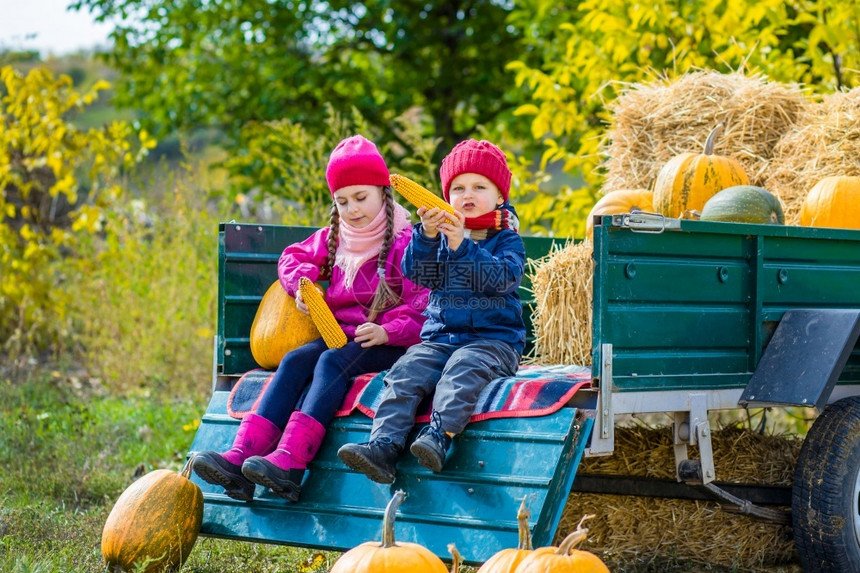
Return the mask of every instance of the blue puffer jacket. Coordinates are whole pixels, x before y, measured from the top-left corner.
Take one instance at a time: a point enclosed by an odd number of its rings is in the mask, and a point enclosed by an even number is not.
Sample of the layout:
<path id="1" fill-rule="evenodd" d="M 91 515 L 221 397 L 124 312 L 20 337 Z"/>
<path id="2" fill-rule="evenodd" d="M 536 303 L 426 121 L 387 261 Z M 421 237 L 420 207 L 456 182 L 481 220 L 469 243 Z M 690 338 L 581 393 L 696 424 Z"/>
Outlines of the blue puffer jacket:
<path id="1" fill-rule="evenodd" d="M 486 339 L 501 340 L 510 344 L 517 352 L 522 353 L 525 343 L 525 328 L 522 316 L 522 305 L 517 291 L 523 276 L 525 264 L 525 248 L 521 237 L 513 230 L 502 230 L 487 239 L 478 242 L 465 238 L 457 250 L 453 251 L 448 247 L 447 239 L 441 232 L 434 240 L 424 236 L 421 223 L 414 225 L 412 236 L 401 263 L 404 275 L 414 283 L 431 289 L 429 302 L 423 314 L 427 317 L 421 331 L 421 339 L 426 341 L 463 344 Z"/>

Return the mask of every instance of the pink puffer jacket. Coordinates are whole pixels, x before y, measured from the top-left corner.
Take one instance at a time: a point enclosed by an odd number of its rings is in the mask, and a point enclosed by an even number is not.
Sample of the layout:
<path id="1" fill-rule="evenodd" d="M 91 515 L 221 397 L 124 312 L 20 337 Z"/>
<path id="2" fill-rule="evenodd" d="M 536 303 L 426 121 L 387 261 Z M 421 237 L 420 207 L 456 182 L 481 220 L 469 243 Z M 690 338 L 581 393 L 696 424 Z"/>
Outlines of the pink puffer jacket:
<path id="1" fill-rule="evenodd" d="M 390 346 L 410 346 L 420 341 L 420 332 L 425 318 L 422 313 L 428 301 L 429 290 L 419 286 L 404 277 L 401 270 L 401 261 L 412 234 L 411 226 L 402 230 L 395 239 L 389 251 L 385 274 L 388 284 L 401 298 L 400 304 L 387 310 L 378 316 L 374 322 L 382 326 L 388 334 Z M 354 338 L 356 327 L 368 321 L 367 316 L 379 280 L 376 269 L 378 259 L 374 258 L 365 263 L 358 271 L 350 289 L 344 288 L 344 271 L 335 265 L 325 297 L 326 301 L 348 338 Z M 289 295 L 295 297 L 299 280 L 303 276 L 317 282 L 328 255 L 328 240 L 330 229 L 326 227 L 320 229 L 304 241 L 288 246 L 281 255 L 278 265 L 278 274 L 281 284 Z"/>

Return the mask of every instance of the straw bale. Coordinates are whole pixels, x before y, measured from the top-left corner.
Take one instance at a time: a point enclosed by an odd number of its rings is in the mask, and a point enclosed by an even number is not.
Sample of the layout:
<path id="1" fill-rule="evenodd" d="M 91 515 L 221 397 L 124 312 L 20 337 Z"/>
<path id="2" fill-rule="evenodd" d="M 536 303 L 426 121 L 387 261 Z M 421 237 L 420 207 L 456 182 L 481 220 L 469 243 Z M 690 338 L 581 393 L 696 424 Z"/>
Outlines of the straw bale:
<path id="1" fill-rule="evenodd" d="M 589 535 L 587 543 L 579 547 L 599 555 L 613 571 L 639 571 L 650 565 L 668 564 L 674 561 L 727 567 L 734 571 L 761 571 L 765 567 L 797 563 L 790 527 L 772 524 L 725 511 L 715 502 L 571 493 L 563 513 L 559 530 L 566 533 L 574 530 L 580 517 L 588 512 L 597 516 L 588 523 Z"/>
<path id="2" fill-rule="evenodd" d="M 847 92 L 841 92 L 824 97 L 820 103 L 812 104 L 789 131 L 779 141 L 774 151 L 766 187 L 781 197 L 784 204 L 787 224 L 798 224 L 801 206 L 808 191 L 821 179 L 831 176 L 860 176 L 860 117 L 860 87 Z"/>
<path id="3" fill-rule="evenodd" d="M 795 435 L 781 435 L 759 434 L 748 430 L 730 426 L 714 432 L 712 436 L 714 459 L 718 481 L 753 484 L 792 485 L 794 466 L 803 439 Z M 615 451 L 612 456 L 586 458 L 578 471 L 590 473 L 634 475 L 653 478 L 674 479 L 674 454 L 672 432 L 670 427 L 649 428 L 638 425 L 617 427 L 615 434 Z M 694 458 L 698 456 L 697 449 L 693 446 L 688 453 Z"/>
<path id="4" fill-rule="evenodd" d="M 717 502 L 579 493 L 570 493 L 558 530 L 559 538 L 575 528 L 580 517 L 589 512 L 598 516 L 589 522 L 589 543 L 585 548 L 598 554 L 615 570 L 634 570 L 648 564 L 669 562 L 674 559 L 735 568 L 742 571 L 760 571 L 763 567 L 789 564 L 797 561 L 790 527 L 773 524 L 724 510 Z M 764 435 L 735 427 L 727 427 L 712 434 L 717 481 L 754 484 L 790 485 L 802 439 L 792 435 Z M 616 428 L 616 450 L 612 456 L 584 459 L 577 473 L 624 475 L 674 479 L 674 459 L 671 428 L 633 426 Z M 696 448 L 690 448 L 690 458 L 697 458 Z"/>
<path id="5" fill-rule="evenodd" d="M 603 193 L 619 189 L 650 188 L 662 165 L 675 155 L 685 152 L 702 153 L 708 133 L 720 122 L 725 122 L 725 130 L 715 143 L 714 154 L 733 156 L 742 164 L 753 185 L 764 186 L 768 173 L 768 165 L 778 141 L 797 120 L 808 104 L 801 88 L 796 85 L 770 82 L 761 74 L 746 74 L 741 71 L 725 74 L 713 71 L 694 71 L 673 80 L 663 77 L 646 84 L 634 84 L 611 105 L 613 121 L 604 150 L 605 159 L 601 166 L 607 171 Z"/>
<path id="6" fill-rule="evenodd" d="M 592 246 L 589 241 L 578 243 L 570 243 L 542 258 L 532 262 L 532 288 L 536 302 L 532 318 L 535 332 L 535 352 L 527 361 L 554 364 L 568 364 L 591 365 L 592 284 L 593 274 Z"/>

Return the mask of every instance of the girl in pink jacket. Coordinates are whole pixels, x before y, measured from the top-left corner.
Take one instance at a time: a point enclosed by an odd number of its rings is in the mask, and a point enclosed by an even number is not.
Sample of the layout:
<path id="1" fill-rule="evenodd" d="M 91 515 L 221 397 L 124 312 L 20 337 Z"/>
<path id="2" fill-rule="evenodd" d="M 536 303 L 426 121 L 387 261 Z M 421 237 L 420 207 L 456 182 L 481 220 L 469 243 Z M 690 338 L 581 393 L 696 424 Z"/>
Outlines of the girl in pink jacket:
<path id="1" fill-rule="evenodd" d="M 334 200 L 329 227 L 319 230 L 306 240 L 286 247 L 278 263 L 279 281 L 301 311 L 308 312 L 297 287 L 301 277 L 330 280 L 325 299 L 350 341 L 342 348 L 329 350 L 321 338 L 285 354 L 254 413 L 244 416 L 231 448 L 225 452 L 203 451 L 194 458 L 193 467 L 203 480 L 224 487 L 227 495 L 237 500 L 251 501 L 256 483 L 269 488 L 277 495 L 293 502 L 298 501 L 301 481 L 309 461 L 316 455 L 328 425 L 339 407 L 354 376 L 389 369 L 408 347 L 418 342 L 429 291 L 404 278 L 400 263 L 412 233 L 408 212 L 394 201 L 386 165 L 374 144 L 358 134 L 340 142 L 331 155 L 325 175 Z M 302 403 L 298 403 L 304 389 L 308 388 Z"/>

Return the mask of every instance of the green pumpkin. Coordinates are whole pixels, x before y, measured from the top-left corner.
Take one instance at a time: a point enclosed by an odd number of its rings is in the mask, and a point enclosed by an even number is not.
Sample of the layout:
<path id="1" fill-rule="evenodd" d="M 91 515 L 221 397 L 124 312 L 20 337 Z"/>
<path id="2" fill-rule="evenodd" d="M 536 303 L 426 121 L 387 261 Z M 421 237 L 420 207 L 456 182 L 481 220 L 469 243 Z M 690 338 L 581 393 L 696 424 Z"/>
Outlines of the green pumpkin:
<path id="1" fill-rule="evenodd" d="M 747 185 L 738 185 L 721 190 L 708 200 L 702 210 L 700 220 L 765 224 L 784 224 L 784 215 L 779 199 L 765 189 L 759 187 Z"/>

